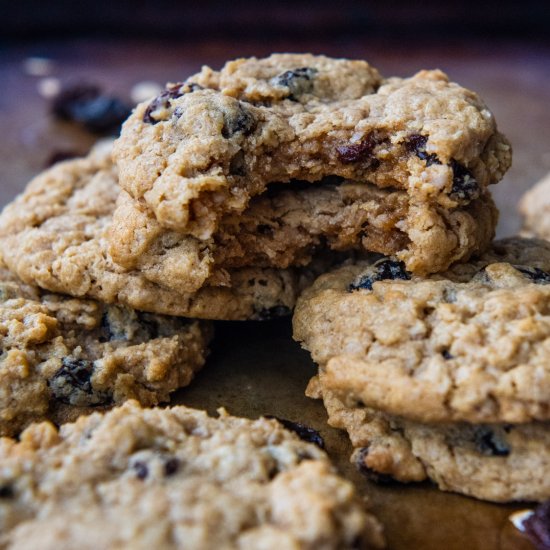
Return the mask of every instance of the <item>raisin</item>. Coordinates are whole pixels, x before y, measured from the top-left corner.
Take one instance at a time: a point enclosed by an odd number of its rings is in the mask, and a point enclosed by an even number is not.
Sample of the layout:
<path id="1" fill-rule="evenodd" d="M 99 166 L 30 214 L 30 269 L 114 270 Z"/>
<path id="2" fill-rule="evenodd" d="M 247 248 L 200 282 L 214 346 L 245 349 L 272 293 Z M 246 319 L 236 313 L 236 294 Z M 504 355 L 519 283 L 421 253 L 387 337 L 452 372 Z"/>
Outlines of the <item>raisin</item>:
<path id="1" fill-rule="evenodd" d="M 145 480 L 148 477 L 149 473 L 149 469 L 146 463 L 142 461 L 136 461 L 133 465 L 133 469 L 134 469 L 136 473 L 136 477 L 141 480 Z"/>
<path id="2" fill-rule="evenodd" d="M 337 155 L 340 162 L 347 164 L 369 160 L 375 160 L 371 158 L 374 149 L 377 144 L 377 140 L 373 136 L 369 136 L 362 141 L 356 144 L 345 145 L 336 147 Z"/>
<path id="3" fill-rule="evenodd" d="M 419 159 L 426 161 L 426 166 L 430 166 L 433 164 L 441 164 L 436 154 L 430 154 L 426 152 L 426 146 L 428 139 L 427 137 L 419 134 L 414 134 L 409 137 L 408 141 L 405 142 L 405 146 L 408 151 L 415 154 Z"/>
<path id="4" fill-rule="evenodd" d="M 290 315 L 292 310 L 286 306 L 279 305 L 270 308 L 266 308 L 261 310 L 255 314 L 254 319 L 257 320 L 269 320 Z"/>
<path id="5" fill-rule="evenodd" d="M 2 484 L 4 485 L 0 485 L 0 499 L 6 499 L 13 498 L 15 494 L 13 488 L 11 484 Z"/>
<path id="6" fill-rule="evenodd" d="M 352 283 L 347 287 L 349 292 L 360 289 L 372 290 L 374 282 L 385 280 L 411 280 L 411 274 L 406 270 L 403 262 L 387 259 L 382 259 L 374 264 L 374 272 L 359 278 L 359 280 Z"/>
<path id="7" fill-rule="evenodd" d="M 241 177 L 246 175 L 246 167 L 245 156 L 244 151 L 240 150 L 231 158 L 229 166 L 229 173 L 234 176 L 241 176 Z"/>
<path id="8" fill-rule="evenodd" d="M 149 313 L 141 312 L 136 312 L 140 326 L 145 331 L 147 339 L 154 339 L 159 337 L 160 333 L 160 329 L 159 325 L 158 320 L 155 315 Z"/>
<path id="9" fill-rule="evenodd" d="M 241 105 L 233 111 L 224 113 L 224 125 L 222 129 L 222 136 L 227 139 L 239 133 L 245 135 L 249 135 L 254 129 L 256 125 L 256 119 L 250 112 Z"/>
<path id="10" fill-rule="evenodd" d="M 270 238 L 273 234 L 274 230 L 271 226 L 265 224 L 261 224 L 257 226 L 257 232 L 262 235 L 270 236 Z"/>
<path id="11" fill-rule="evenodd" d="M 309 443 L 313 443 L 323 450 L 325 447 L 324 440 L 318 431 L 301 423 L 295 422 L 275 416 L 269 415 L 265 415 L 265 418 L 270 419 L 275 419 L 287 429 L 295 433 L 303 440 Z"/>
<path id="12" fill-rule="evenodd" d="M 359 450 L 355 459 L 356 466 L 359 472 L 365 476 L 368 480 L 380 484 L 386 485 L 395 483 L 394 479 L 391 475 L 387 474 L 383 474 L 374 470 L 366 465 L 366 458 L 369 452 L 369 447 L 364 447 Z"/>
<path id="13" fill-rule="evenodd" d="M 130 106 L 120 99 L 112 96 L 104 95 L 98 86 L 85 84 L 80 84 L 63 89 L 54 99 L 52 105 L 52 112 L 59 118 L 81 124 L 90 131 L 98 133 L 118 133 L 121 125 L 130 114 L 131 110 Z"/>
<path id="14" fill-rule="evenodd" d="M 546 272 L 539 268 L 526 266 L 514 265 L 514 268 L 519 271 L 530 279 L 537 284 L 550 284 L 550 273 Z"/>
<path id="15" fill-rule="evenodd" d="M 523 527 L 526 533 L 538 549 L 545 550 L 550 549 L 550 501 L 546 501 L 535 508 L 534 512 L 523 523 Z"/>
<path id="16" fill-rule="evenodd" d="M 57 371 L 49 382 L 49 386 L 54 397 L 58 400 L 63 403 L 80 406 L 93 406 L 107 403 L 110 399 L 106 394 L 94 391 L 91 380 L 94 369 L 92 361 L 67 357 L 63 359 L 61 368 Z"/>
<path id="17" fill-rule="evenodd" d="M 183 95 L 180 91 L 182 85 L 178 84 L 168 88 L 150 102 L 143 116 L 143 122 L 154 125 L 161 121 L 153 118 L 152 113 L 161 108 L 169 108 L 170 100 L 179 98 Z"/>
<path id="18" fill-rule="evenodd" d="M 510 449 L 506 441 L 500 438 L 489 428 L 483 427 L 476 428 L 475 435 L 474 435 L 476 447 L 480 453 L 489 456 L 508 456 L 510 453 Z"/>
<path id="19" fill-rule="evenodd" d="M 297 101 L 301 95 L 312 91 L 313 87 L 313 80 L 318 72 L 316 68 L 303 67 L 286 71 L 276 76 L 271 79 L 271 84 L 278 87 L 287 87 L 289 91 L 288 99 Z"/>
<path id="20" fill-rule="evenodd" d="M 143 122 L 154 125 L 161 121 L 154 118 L 153 117 L 152 113 L 161 108 L 169 108 L 171 100 L 181 97 L 185 94 L 194 92 L 203 89 L 203 87 L 194 83 L 182 84 L 184 83 L 177 83 L 168 86 L 160 95 L 153 99 L 147 108 L 143 116 Z"/>
<path id="21" fill-rule="evenodd" d="M 452 159 L 450 164 L 453 174 L 453 182 L 450 197 L 455 200 L 464 201 L 470 201 L 478 198 L 480 192 L 478 183 L 471 172 L 466 168 L 453 159 Z"/>
<path id="22" fill-rule="evenodd" d="M 455 357 L 447 350 L 443 350 L 441 353 L 444 359 L 447 360 L 453 359 Z"/>
<path id="23" fill-rule="evenodd" d="M 409 136 L 408 140 L 404 142 L 406 148 L 409 152 L 416 153 L 420 151 L 424 151 L 428 138 L 420 134 L 413 134 Z"/>
<path id="24" fill-rule="evenodd" d="M 180 461 L 176 458 L 175 457 L 167 459 L 164 465 L 164 474 L 168 477 L 174 475 L 178 470 L 180 466 Z"/>
<path id="25" fill-rule="evenodd" d="M 404 262 L 398 262 L 390 260 L 383 260 L 378 262 L 377 262 L 376 266 L 380 279 L 395 279 L 410 280 L 410 274 L 405 269 Z"/>
<path id="26" fill-rule="evenodd" d="M 64 358 L 62 362 L 62 366 L 53 377 L 55 378 L 64 377 L 69 383 L 72 386 L 88 393 L 92 393 L 91 377 L 93 373 L 93 364 L 89 361 L 80 359 Z"/>

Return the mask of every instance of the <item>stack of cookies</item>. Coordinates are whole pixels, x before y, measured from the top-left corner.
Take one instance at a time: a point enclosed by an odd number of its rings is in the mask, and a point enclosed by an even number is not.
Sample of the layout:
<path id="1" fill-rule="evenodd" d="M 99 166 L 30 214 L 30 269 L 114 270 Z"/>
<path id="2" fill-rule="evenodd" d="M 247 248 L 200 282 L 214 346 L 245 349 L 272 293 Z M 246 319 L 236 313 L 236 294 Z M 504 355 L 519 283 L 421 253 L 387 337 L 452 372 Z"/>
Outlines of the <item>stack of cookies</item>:
<path id="1" fill-rule="evenodd" d="M 491 244 L 498 216 L 487 186 L 499 182 L 511 163 L 511 149 L 482 100 L 438 71 L 422 71 L 410 78 L 383 78 L 369 63 L 308 55 L 282 54 L 229 62 L 218 72 L 207 67 L 135 108 L 116 141 L 99 144 L 86 158 L 62 162 L 40 175 L 0 215 L 0 253 L 3 271 L 0 313 L 4 351 L 0 373 L 0 434 L 15 437 L 34 419 L 61 422 L 106 409 L 56 430 L 49 424 L 31 425 L 19 438 L 1 440 L 0 499 L 9 499 L 0 544 L 32 546 L 48 521 L 51 547 L 95 538 L 95 547 L 133 545 L 176 547 L 184 540 L 194 547 L 330 548 L 377 547 L 382 544 L 379 524 L 363 510 L 352 487 L 333 473 L 323 452 L 271 420 L 252 422 L 223 415 L 216 420 L 192 409 L 140 409 L 163 402 L 175 388 L 185 386 L 204 363 L 212 330 L 209 320 L 263 320 L 294 313 L 295 334 L 320 366 L 307 392 L 324 400 L 331 424 L 347 430 L 356 449 L 353 459 L 365 473 L 407 481 L 431 478 L 444 488 L 492 500 L 541 499 L 550 496 L 549 480 L 543 475 L 549 459 L 550 371 L 545 364 L 550 329 L 550 245 L 541 241 L 515 239 Z M 85 509 L 90 523 L 55 520 Z M 125 517 L 139 517 L 143 527 L 120 532 Z M 20 456 L 27 458 L 28 469 L 17 470 Z M 107 526 L 101 533 L 92 527 L 101 521 Z"/>
<path id="2" fill-rule="evenodd" d="M 550 427 L 549 420 L 550 370 L 547 359 L 550 342 L 550 242 L 515 238 L 495 242 L 487 252 L 467 264 L 458 264 L 441 274 L 425 277 L 412 275 L 391 259 L 368 260 L 347 265 L 319 278 L 301 297 L 294 318 L 295 337 L 309 350 L 320 367 L 318 376 L 310 383 L 308 394 L 323 398 L 332 425 L 347 430 L 355 450 L 353 458 L 360 470 L 377 478 L 404 481 L 434 480 L 441 488 L 495 501 L 542 500 L 550 497 Z"/>

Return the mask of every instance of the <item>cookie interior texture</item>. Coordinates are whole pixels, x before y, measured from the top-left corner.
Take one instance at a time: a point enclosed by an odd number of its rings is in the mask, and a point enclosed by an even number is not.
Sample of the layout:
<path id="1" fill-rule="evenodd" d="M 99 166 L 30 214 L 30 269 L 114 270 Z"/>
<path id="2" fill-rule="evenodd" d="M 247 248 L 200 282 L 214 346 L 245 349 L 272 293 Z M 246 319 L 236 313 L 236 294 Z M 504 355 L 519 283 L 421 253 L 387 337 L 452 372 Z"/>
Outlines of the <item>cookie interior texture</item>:
<path id="1" fill-rule="evenodd" d="M 387 414 L 365 406 L 353 399 L 341 397 L 325 387 L 322 373 L 311 381 L 307 392 L 310 397 L 322 398 L 328 414 L 330 426 L 346 430 L 355 449 L 351 459 L 361 473 L 374 481 L 383 483 L 392 480 L 403 482 L 419 482 L 430 478 L 441 490 L 456 492 L 481 499 L 498 502 L 521 501 L 543 501 L 550 498 L 550 481 L 546 474 L 550 465 L 550 422 L 540 422 L 516 425 L 510 424 L 423 424 Z"/>
<path id="2" fill-rule="evenodd" d="M 136 399 L 146 406 L 168 401 L 171 392 L 189 384 L 194 375 L 204 364 L 212 331 L 210 323 L 138 312 L 122 306 L 107 305 L 94 301 L 44 293 L 35 287 L 23 285 L 4 271 L 0 283 L 0 337 L 3 353 L 0 359 L 0 435 L 16 435 L 32 421 L 47 419 L 59 422 L 99 409 L 109 408 L 130 399 Z"/>
<path id="3" fill-rule="evenodd" d="M 162 226 L 204 239 L 214 234 L 228 212 L 240 213 L 246 209 L 251 198 L 264 192 L 269 184 L 301 180 L 319 182 L 326 177 L 339 177 L 373 184 L 377 187 L 405 191 L 414 203 L 426 203 L 449 210 L 468 204 L 485 193 L 486 186 L 499 181 L 510 164 L 511 153 L 508 142 L 497 130 L 492 114 L 476 94 L 453 83 L 440 71 L 423 71 L 408 79 L 395 78 L 385 79 L 366 62 L 307 55 L 280 54 L 264 59 L 242 59 L 227 63 L 219 73 L 207 67 L 184 83 L 172 84 L 157 98 L 139 105 L 126 123 L 115 145 L 114 158 L 119 168 L 121 185 L 134 199 L 144 201 Z"/>
<path id="4" fill-rule="evenodd" d="M 549 312 L 550 303 L 550 242 L 514 238 L 495 242 L 488 252 L 467 264 L 457 265 L 443 274 L 420 278 L 408 273 L 402 264 L 389 259 L 350 264 L 320 277 L 300 298 L 294 317 L 294 335 L 326 372 L 326 386 L 335 392 L 353 396 L 368 406 L 422 422 L 442 422 L 461 421 L 484 423 L 544 421 L 549 419 L 550 372 L 546 352 L 550 345 Z"/>
<path id="5" fill-rule="evenodd" d="M 395 256 L 405 262 L 409 270 L 427 272 L 445 269 L 452 261 L 467 260 L 471 254 L 485 250 L 493 237 L 498 214 L 488 193 L 464 206 L 449 210 L 424 203 L 415 204 L 404 191 L 378 188 L 371 184 L 331 178 L 316 184 L 297 182 L 273 185 L 263 194 L 253 198 L 246 210 L 239 214 L 225 214 L 219 228 L 210 238 L 202 240 L 162 227 L 143 201 L 135 201 L 123 190 L 114 214 L 113 231 L 109 251 L 115 262 L 128 269 L 138 269 L 152 280 L 174 281 L 186 291 L 193 291 L 206 284 L 218 285 L 228 281 L 228 271 L 246 267 L 276 268 L 280 269 L 307 265 L 319 254 L 329 250 L 335 252 L 375 252 Z"/>
<path id="6" fill-rule="evenodd" d="M 22 435 L 19 442 L 6 438 L 0 440 L 0 458 L 4 467 L 0 472 L 0 544 L 14 548 L 40 547 L 45 549 L 64 547 L 108 548 L 117 547 L 148 548 L 294 548 L 298 549 L 379 548 L 384 544 L 380 525 L 359 500 L 352 485 L 335 474 L 324 452 L 285 429 L 275 420 L 260 419 L 255 421 L 232 417 L 221 409 L 219 418 L 211 418 L 204 412 L 181 407 L 166 409 L 141 409 L 135 401 L 103 415 L 94 414 L 56 429 L 49 423 L 31 425 Z"/>

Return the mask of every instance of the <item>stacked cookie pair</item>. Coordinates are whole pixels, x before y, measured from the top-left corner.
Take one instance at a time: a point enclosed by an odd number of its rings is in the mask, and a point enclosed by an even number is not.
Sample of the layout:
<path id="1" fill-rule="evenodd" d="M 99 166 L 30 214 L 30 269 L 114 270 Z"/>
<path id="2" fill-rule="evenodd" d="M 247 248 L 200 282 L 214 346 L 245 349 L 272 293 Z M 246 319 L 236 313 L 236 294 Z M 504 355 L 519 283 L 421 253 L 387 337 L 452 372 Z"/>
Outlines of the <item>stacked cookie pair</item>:
<path id="1" fill-rule="evenodd" d="M 122 190 L 114 216 L 117 238 L 111 240 L 110 254 L 125 269 L 139 269 L 152 284 L 161 284 L 177 293 L 210 292 L 212 302 L 223 289 L 238 289 L 242 270 L 262 270 L 280 276 L 299 271 L 331 252 L 374 252 L 397 257 L 410 271 L 423 274 L 445 270 L 452 262 L 465 260 L 488 247 L 496 221 L 496 211 L 486 187 L 500 179 L 510 164 L 510 149 L 485 105 L 475 94 L 455 84 L 439 71 L 423 71 L 408 79 L 384 79 L 367 62 L 330 59 L 308 55 L 274 55 L 267 59 L 247 59 L 229 63 L 219 72 L 206 68 L 183 83 L 170 85 L 160 97 L 139 106 L 127 122 L 113 151 Z M 231 318 L 260 317 L 290 309 L 294 295 L 276 302 L 256 296 L 263 309 L 231 311 L 226 303 L 222 309 L 193 309 L 194 314 Z"/>
<path id="2" fill-rule="evenodd" d="M 361 471 L 379 478 L 406 481 L 434 480 L 441 488 L 495 501 L 544 500 L 550 496 L 548 470 L 550 455 L 549 405 L 550 373 L 546 356 L 550 340 L 550 243 L 536 240 L 512 239 L 497 242 L 477 260 L 455 266 L 444 273 L 422 278 L 411 274 L 389 259 L 350 264 L 322 277 L 301 296 L 294 318 L 295 334 L 320 366 L 319 376 L 310 383 L 309 394 L 323 399 L 333 425 L 348 431 L 355 450 L 353 458 Z"/>

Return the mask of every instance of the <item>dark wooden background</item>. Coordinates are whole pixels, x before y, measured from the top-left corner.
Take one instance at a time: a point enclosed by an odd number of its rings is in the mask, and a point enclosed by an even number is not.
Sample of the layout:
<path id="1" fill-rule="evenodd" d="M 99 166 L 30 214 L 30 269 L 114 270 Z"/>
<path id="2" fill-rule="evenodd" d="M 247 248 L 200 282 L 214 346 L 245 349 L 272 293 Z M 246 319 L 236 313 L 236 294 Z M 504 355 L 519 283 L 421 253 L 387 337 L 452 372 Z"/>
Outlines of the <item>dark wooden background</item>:
<path id="1" fill-rule="evenodd" d="M 50 76 L 64 82 L 92 82 L 125 99 L 133 85 L 142 81 L 166 82 L 182 79 L 206 64 L 219 68 L 226 59 L 284 51 L 324 53 L 328 55 L 367 59 L 385 75 L 409 75 L 422 68 L 442 68 L 456 81 L 481 93 L 495 114 L 500 127 L 514 146 L 514 164 L 504 181 L 493 188 L 501 214 L 499 235 L 516 233 L 521 222 L 515 208 L 522 193 L 550 170 L 550 45 L 544 33 L 550 22 L 548 2 L 353 2 L 279 2 L 264 8 L 257 3 L 236 0 L 231 3 L 206 0 L 200 3 L 128 1 L 64 2 L 25 1 L 9 3 L 0 2 L 0 206 L 8 202 L 59 150 L 85 153 L 97 137 L 74 125 L 53 120 L 46 101 L 37 91 L 44 76 L 32 76 L 25 69 L 25 61 L 37 55 L 53 61 Z M 326 415 L 321 405 L 305 398 L 302 391 L 316 367 L 291 339 L 288 320 L 266 323 L 220 323 L 212 359 L 193 385 L 179 394 L 175 401 L 213 410 L 225 405 L 230 412 L 255 417 L 266 412 L 305 422 L 321 430 L 338 467 L 363 490 L 371 493 L 374 507 L 386 526 L 391 549 L 505 550 L 530 548 L 507 521 L 513 506 L 497 506 L 454 495 L 443 494 L 428 486 L 378 488 L 362 480 L 348 464 L 349 445 L 345 436 L 325 426 Z"/>

